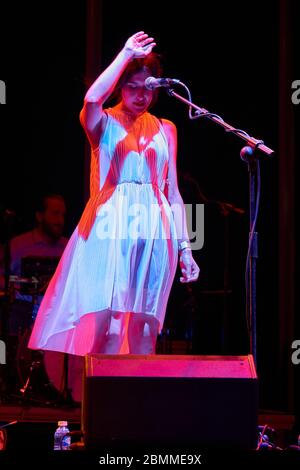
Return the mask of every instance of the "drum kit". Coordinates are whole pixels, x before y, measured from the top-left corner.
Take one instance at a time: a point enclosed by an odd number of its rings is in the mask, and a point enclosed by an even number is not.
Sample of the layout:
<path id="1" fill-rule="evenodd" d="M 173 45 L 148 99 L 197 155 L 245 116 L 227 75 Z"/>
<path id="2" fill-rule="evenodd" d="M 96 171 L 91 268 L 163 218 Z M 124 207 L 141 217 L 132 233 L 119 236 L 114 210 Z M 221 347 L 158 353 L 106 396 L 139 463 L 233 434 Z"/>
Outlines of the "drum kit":
<path id="1" fill-rule="evenodd" d="M 44 279 L 41 281 L 34 276 L 30 277 L 10 276 L 9 282 L 7 334 L 8 354 L 8 363 L 9 375 L 8 382 L 13 383 L 12 389 L 9 395 L 23 400 L 46 405 L 75 405 L 81 403 L 83 362 L 83 357 L 59 352 L 50 351 L 32 350 L 27 347 L 37 312 L 47 286 Z"/>

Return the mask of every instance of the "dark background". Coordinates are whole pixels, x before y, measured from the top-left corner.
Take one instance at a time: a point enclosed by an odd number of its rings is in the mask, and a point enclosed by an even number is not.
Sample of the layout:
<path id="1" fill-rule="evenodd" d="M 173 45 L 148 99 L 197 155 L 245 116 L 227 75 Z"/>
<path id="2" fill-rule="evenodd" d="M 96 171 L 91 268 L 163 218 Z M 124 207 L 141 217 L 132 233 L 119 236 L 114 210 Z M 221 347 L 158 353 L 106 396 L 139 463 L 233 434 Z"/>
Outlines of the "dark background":
<path id="1" fill-rule="evenodd" d="M 279 169 L 279 131 L 281 119 L 279 107 L 280 85 L 280 43 L 286 39 L 281 34 L 279 1 L 265 2 L 254 0 L 241 6 L 234 2 L 184 2 L 178 7 L 166 2 L 87 2 L 45 2 L 40 6 L 28 4 L 9 9 L 3 14 L 7 27 L 1 31 L 1 79 L 7 83 L 7 104 L 0 107 L 1 127 L 1 172 L 0 207 L 2 213 L 8 207 L 17 214 L 13 230 L 14 235 L 32 227 L 35 202 L 43 192 L 59 192 L 66 198 L 67 210 L 66 236 L 74 230 L 86 202 L 88 160 L 85 137 L 78 118 L 87 86 L 110 62 L 130 35 L 140 29 L 154 36 L 157 43 L 156 51 L 163 55 L 164 76 L 178 78 L 190 88 L 194 103 L 220 115 L 228 123 L 244 130 L 254 137 L 261 139 L 276 152 L 273 158 L 261 156 L 260 162 L 262 186 L 257 230 L 259 234 L 259 257 L 257 267 L 257 319 L 258 371 L 260 378 L 260 407 L 269 409 L 290 410 L 293 382 L 288 382 L 285 369 L 281 368 L 279 293 L 280 214 Z M 155 114 L 171 119 L 177 125 L 179 144 L 178 161 L 179 183 L 185 203 L 203 201 L 194 184 L 211 202 L 205 205 L 205 240 L 203 249 L 194 255 L 201 268 L 200 281 L 189 289 L 179 284 L 179 271 L 174 283 L 168 307 L 166 322 L 179 337 L 193 335 L 193 352 L 197 354 L 248 354 L 249 348 L 245 318 L 244 274 L 248 233 L 248 171 L 239 154 L 244 142 L 209 121 L 188 119 L 187 107 L 161 90 Z M 294 46 L 291 50 L 292 80 L 300 79 L 296 58 L 299 54 L 297 23 L 299 7 L 291 0 L 292 14 L 291 42 Z M 99 29 L 94 50 L 87 50 L 87 39 L 91 34 L 87 11 L 96 4 L 93 28 Z M 231 211 L 226 217 L 217 201 L 224 201 L 245 211 L 244 216 Z M 224 274 L 232 293 L 226 297 L 216 293 L 224 288 Z M 86 63 L 88 56 L 94 60 L 94 71 L 87 77 Z M 299 110 L 293 105 L 296 130 Z M 291 351 L 287 351 L 284 360 L 289 361 Z"/>

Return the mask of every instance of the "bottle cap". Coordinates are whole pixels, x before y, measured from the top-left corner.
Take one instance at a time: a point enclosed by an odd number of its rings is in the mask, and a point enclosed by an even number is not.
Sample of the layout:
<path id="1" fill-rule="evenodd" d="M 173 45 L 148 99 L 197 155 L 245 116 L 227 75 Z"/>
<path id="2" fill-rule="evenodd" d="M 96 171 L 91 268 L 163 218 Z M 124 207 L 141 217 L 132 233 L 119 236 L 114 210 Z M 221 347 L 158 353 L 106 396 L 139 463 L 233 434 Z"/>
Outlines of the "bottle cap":
<path id="1" fill-rule="evenodd" d="M 68 425 L 68 421 L 58 421 L 58 426 L 67 426 Z"/>

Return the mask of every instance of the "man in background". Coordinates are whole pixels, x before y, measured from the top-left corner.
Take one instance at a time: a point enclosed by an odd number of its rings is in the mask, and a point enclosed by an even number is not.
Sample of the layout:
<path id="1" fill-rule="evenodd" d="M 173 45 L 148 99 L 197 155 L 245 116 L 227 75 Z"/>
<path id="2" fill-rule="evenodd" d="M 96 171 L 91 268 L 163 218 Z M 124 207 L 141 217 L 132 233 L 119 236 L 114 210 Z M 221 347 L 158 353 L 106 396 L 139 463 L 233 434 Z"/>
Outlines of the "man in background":
<path id="1" fill-rule="evenodd" d="M 65 220 L 66 207 L 64 199 L 60 194 L 48 194 L 42 197 L 36 209 L 35 216 L 35 227 L 30 231 L 26 232 L 14 237 L 10 241 L 10 282 L 14 299 L 9 317 L 9 322 L 8 333 L 14 336 L 18 335 L 32 324 L 44 294 L 47 285 L 51 278 L 68 241 L 63 235 Z M 34 277 L 39 281 L 38 285 L 20 282 L 20 277 L 25 280 Z M 27 265 L 23 262 L 28 259 Z M 15 276 L 15 280 L 12 280 L 12 276 Z"/>
<path id="2" fill-rule="evenodd" d="M 23 339 L 31 328 L 46 288 L 51 278 L 68 241 L 63 235 L 65 221 L 66 207 L 64 199 L 61 195 L 52 193 L 43 196 L 36 206 L 35 215 L 35 227 L 31 230 L 8 239 L 5 245 L 0 245 L 0 286 L 3 293 L 3 299 L 0 310 L 1 330 L 1 338 L 5 339 L 7 346 L 7 366 L 6 371 L 3 375 L 2 393 L 7 394 L 14 393 L 23 382 L 24 378 L 20 381 L 20 377 L 16 376 L 17 354 Z M 9 295 L 5 297 L 5 278 L 9 274 Z M 38 280 L 37 285 L 30 281 L 34 276 Z M 6 259 L 8 260 L 6 268 Z"/>
<path id="3" fill-rule="evenodd" d="M 21 275 L 21 259 L 28 256 L 34 256 L 61 257 L 68 240 L 63 236 L 66 208 L 64 199 L 61 195 L 55 194 L 48 194 L 42 198 L 40 205 L 38 206 L 35 214 L 36 218 L 36 227 L 32 230 L 12 238 L 10 242 L 10 273 L 13 275 Z"/>

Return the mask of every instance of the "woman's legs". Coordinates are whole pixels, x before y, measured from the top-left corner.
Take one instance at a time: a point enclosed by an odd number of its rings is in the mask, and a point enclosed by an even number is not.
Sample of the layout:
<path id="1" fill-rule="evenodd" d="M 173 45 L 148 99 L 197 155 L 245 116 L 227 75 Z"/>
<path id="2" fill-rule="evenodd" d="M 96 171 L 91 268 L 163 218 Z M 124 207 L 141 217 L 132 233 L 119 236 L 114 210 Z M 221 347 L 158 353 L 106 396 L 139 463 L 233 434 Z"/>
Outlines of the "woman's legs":
<path id="1" fill-rule="evenodd" d="M 119 354 L 126 331 L 125 324 L 125 313 L 107 311 L 95 312 L 95 333 L 93 346 L 90 352 L 102 354 Z M 159 326 L 159 322 L 154 316 L 143 313 L 131 313 L 128 326 L 128 337 L 129 353 L 134 354 L 155 354 L 156 343 Z"/>
<path id="2" fill-rule="evenodd" d="M 129 352 L 132 354 L 155 354 L 155 350 L 157 337 L 158 333 L 159 323 L 157 319 L 154 316 L 142 313 L 132 313 L 130 317 L 128 329 L 128 336 Z"/>
<path id="3" fill-rule="evenodd" d="M 105 337 L 107 333 L 110 321 L 111 312 L 107 310 L 105 311 L 95 312 L 95 324 L 94 341 L 90 352 L 93 353 L 101 353 L 103 348 L 103 344 L 105 343 Z"/>
<path id="4" fill-rule="evenodd" d="M 107 310 L 108 311 L 95 312 L 95 329 L 94 342 L 90 353 L 106 354 L 115 354 L 119 353 L 125 333 L 124 328 L 124 314 Z"/>
<path id="5" fill-rule="evenodd" d="M 125 327 L 124 323 L 125 315 L 124 313 L 113 312 L 111 313 L 110 324 L 104 341 L 103 348 L 103 353 L 110 354 L 118 354 L 120 351 L 124 337 L 125 333 Z"/>

